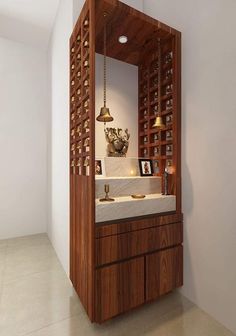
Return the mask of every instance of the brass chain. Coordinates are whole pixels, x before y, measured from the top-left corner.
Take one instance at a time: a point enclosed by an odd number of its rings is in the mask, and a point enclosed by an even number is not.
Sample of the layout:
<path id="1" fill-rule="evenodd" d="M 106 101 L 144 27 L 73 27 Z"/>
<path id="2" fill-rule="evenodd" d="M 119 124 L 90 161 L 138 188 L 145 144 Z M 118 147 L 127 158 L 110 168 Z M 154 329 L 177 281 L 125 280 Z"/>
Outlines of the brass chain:
<path id="1" fill-rule="evenodd" d="M 158 42 L 158 66 L 159 64 L 158 71 L 159 69 L 158 78 L 158 97 L 159 101 L 158 108 L 158 115 L 161 116 L 161 77 L 162 73 L 161 75 L 162 70 L 161 53 L 161 40 L 159 37 Z"/>
<path id="2" fill-rule="evenodd" d="M 106 14 L 104 11 L 104 107 L 106 107 Z"/>

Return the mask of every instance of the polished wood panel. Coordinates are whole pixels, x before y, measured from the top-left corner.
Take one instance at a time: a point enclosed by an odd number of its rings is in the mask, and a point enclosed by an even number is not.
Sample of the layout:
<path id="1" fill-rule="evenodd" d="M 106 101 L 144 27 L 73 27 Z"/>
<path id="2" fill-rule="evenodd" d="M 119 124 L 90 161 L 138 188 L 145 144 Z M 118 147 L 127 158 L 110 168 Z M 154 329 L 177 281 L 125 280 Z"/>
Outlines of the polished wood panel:
<path id="1" fill-rule="evenodd" d="M 101 322 L 131 309 L 144 303 L 144 257 L 140 258 L 137 258 L 133 260 L 101 268 L 96 271 L 96 322 Z"/>
<path id="2" fill-rule="evenodd" d="M 146 301 L 153 300 L 183 285 L 183 246 L 178 246 L 173 248 L 151 254 L 146 256 Z"/>
<path id="3" fill-rule="evenodd" d="M 174 193 L 176 196 L 176 212 L 181 214 L 182 210 L 182 196 L 181 165 L 181 33 L 178 32 L 172 42 L 175 56 L 174 59 L 174 71 L 173 84 L 175 89 L 173 99 L 174 103 L 174 107 L 175 113 L 173 121 L 173 129 L 175 145 L 174 151 L 174 155 L 173 159 L 175 167 L 174 177 L 175 179 L 174 189 Z"/>
<path id="4" fill-rule="evenodd" d="M 107 222 L 96 226 L 96 238 L 119 234 L 148 228 L 164 225 L 172 223 L 183 222 L 183 214 L 170 214 L 168 215 L 153 215 L 143 218 L 139 218 L 114 221 L 109 223 Z"/>
<path id="5" fill-rule="evenodd" d="M 116 235 L 96 239 L 96 265 L 101 265 L 110 263 L 118 261 L 151 252 L 157 250 L 162 249 L 180 244 L 183 242 L 183 227 L 182 223 L 177 223 L 158 227 L 152 228 Z"/>
<path id="6" fill-rule="evenodd" d="M 71 260 L 70 265 L 70 276 L 74 287 L 91 321 L 94 321 L 94 255 L 95 213 L 94 202 L 95 196 L 94 165 L 95 150 L 94 146 L 95 130 L 95 122 L 94 117 L 95 111 L 95 58 L 94 11 L 95 9 L 93 0 L 87 0 L 84 5 L 79 18 L 76 24 L 70 39 L 70 182 L 70 212 L 70 256 Z M 85 139 L 89 139 L 89 143 L 86 147 L 84 143 Z M 89 67 L 84 66 L 85 61 L 89 61 Z M 88 19 L 88 23 L 85 28 L 84 21 Z M 85 47 L 85 41 L 89 42 Z M 88 85 L 85 85 L 85 81 L 88 81 Z"/>
<path id="7" fill-rule="evenodd" d="M 107 54 L 108 56 L 131 64 L 138 65 L 145 57 L 149 51 L 155 47 L 155 42 L 158 37 L 165 39 L 177 33 L 176 30 L 153 18 L 130 7 L 123 3 L 116 0 L 96 0 L 96 52 L 103 54 L 103 15 L 105 11 L 107 15 Z M 119 43 L 118 39 L 120 35 L 126 35 L 128 38 L 128 42 L 125 46 Z"/>
<path id="8" fill-rule="evenodd" d="M 76 259 L 75 257 L 76 253 L 76 243 L 75 236 L 76 238 L 75 229 L 76 229 L 75 222 L 75 175 L 70 175 L 70 278 L 75 288 L 76 284 L 75 263 Z"/>

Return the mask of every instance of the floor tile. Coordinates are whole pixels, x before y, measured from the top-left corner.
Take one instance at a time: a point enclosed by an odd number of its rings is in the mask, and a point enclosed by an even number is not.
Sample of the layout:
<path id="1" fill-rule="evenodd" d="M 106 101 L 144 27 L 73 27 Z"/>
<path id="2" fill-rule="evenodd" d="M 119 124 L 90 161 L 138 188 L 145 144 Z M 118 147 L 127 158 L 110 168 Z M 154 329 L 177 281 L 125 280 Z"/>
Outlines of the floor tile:
<path id="1" fill-rule="evenodd" d="M 151 311 L 151 315 L 147 314 L 144 306 L 130 314 L 112 320 L 102 325 L 91 324 L 83 313 L 77 316 L 64 320 L 42 329 L 29 334 L 29 336 L 115 336 L 214 336 L 234 336 L 230 332 L 211 318 L 191 303 L 176 308 L 167 312 L 163 315 L 160 308 L 159 309 L 159 315 L 156 310 L 157 305 L 153 304 L 149 306 L 149 314 Z M 165 300 L 161 301 L 159 307 L 166 305 Z"/>
<path id="2" fill-rule="evenodd" d="M 9 249 L 16 249 L 14 250 L 24 249 L 28 247 L 34 247 L 39 246 L 50 245 L 50 242 L 47 235 L 45 233 L 41 233 L 43 234 L 32 235 L 24 237 L 20 237 L 9 239 L 4 242 L 6 242 Z"/>
<path id="3" fill-rule="evenodd" d="M 144 335 L 149 336 L 156 336 L 154 335 L 163 336 L 234 336 L 234 334 L 229 331 L 224 327 L 217 322 L 212 318 L 197 307 L 193 306 L 187 309 L 183 309 L 183 307 L 178 307 L 168 313 L 159 321 L 158 326 L 155 322 L 151 322 L 146 330 L 144 330 Z"/>
<path id="4" fill-rule="evenodd" d="M 1 247 L 0 250 L 0 296 L 1 298 L 2 287 L 4 274 L 6 263 L 6 247 Z"/>
<path id="5" fill-rule="evenodd" d="M 7 243 L 7 240 L 1 240 L 0 238 L 0 249 L 6 247 Z"/>
<path id="6" fill-rule="evenodd" d="M 4 248 L 0 248 L 0 266 L 3 260 L 5 260 L 6 256 L 6 250 L 8 249 Z"/>
<path id="7" fill-rule="evenodd" d="M 37 274 L 8 284 L 4 284 L 2 294 L 0 308 L 0 324 L 1 336 L 20 336 L 61 320 L 80 313 L 82 309 L 77 297 L 68 280 L 64 272 L 62 270 L 58 271 L 51 271 Z"/>
<path id="8" fill-rule="evenodd" d="M 31 246 L 30 244 L 26 244 L 26 247 L 24 248 L 19 244 L 15 247 L 8 247 L 6 254 L 6 265 L 3 279 L 4 283 L 7 283 L 35 273 L 44 272 L 50 270 L 54 270 L 62 267 L 61 266 L 54 251 L 50 244 L 36 244 L 36 246 Z"/>

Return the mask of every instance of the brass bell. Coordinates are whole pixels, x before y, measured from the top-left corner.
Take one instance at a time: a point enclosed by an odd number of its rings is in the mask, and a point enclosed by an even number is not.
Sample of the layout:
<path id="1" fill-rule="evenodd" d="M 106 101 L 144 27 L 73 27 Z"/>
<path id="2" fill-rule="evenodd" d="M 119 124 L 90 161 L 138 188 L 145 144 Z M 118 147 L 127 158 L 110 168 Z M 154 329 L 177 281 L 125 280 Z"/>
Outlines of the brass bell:
<path id="1" fill-rule="evenodd" d="M 104 11 L 104 70 L 104 97 L 103 95 L 104 102 L 104 106 L 101 108 L 99 116 L 97 116 L 96 120 L 104 123 L 104 128 L 106 122 L 110 122 L 114 120 L 112 116 L 110 114 L 109 108 L 106 107 L 106 14 Z"/>
<path id="2" fill-rule="evenodd" d="M 157 116 L 153 125 L 152 126 L 153 128 L 157 128 L 161 129 L 165 127 L 165 124 L 164 124 L 161 116 Z"/>
<path id="3" fill-rule="evenodd" d="M 104 106 L 104 107 L 101 108 L 99 116 L 95 119 L 100 122 L 104 122 L 104 123 L 113 121 L 113 117 L 110 114 L 109 108 L 108 108 Z"/>

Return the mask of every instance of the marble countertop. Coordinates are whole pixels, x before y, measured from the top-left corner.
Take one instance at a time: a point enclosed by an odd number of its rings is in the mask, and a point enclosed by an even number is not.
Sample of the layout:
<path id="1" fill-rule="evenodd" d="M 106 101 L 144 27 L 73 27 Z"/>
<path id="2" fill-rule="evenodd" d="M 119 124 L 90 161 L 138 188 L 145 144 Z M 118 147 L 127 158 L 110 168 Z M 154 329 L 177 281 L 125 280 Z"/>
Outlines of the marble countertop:
<path id="1" fill-rule="evenodd" d="M 115 201 L 113 202 L 100 202 L 99 199 L 96 199 L 96 223 L 101 222 L 114 220 L 118 219 L 127 218 L 152 214 L 172 211 L 176 211 L 176 197 L 173 195 L 149 194 L 143 199 L 134 199 L 130 196 L 114 197 Z"/>
<path id="2" fill-rule="evenodd" d="M 115 200 L 115 202 L 100 202 L 99 199 L 96 199 L 96 205 L 103 204 L 109 205 L 111 204 L 127 202 L 138 202 L 143 203 L 143 201 L 148 200 L 169 198 L 176 197 L 172 195 L 153 194 L 148 194 L 150 195 L 146 195 L 145 198 L 141 199 L 135 199 L 130 196 L 114 197 L 113 197 Z"/>
<path id="3" fill-rule="evenodd" d="M 124 180 L 131 179 L 162 179 L 158 176 L 147 176 L 149 177 L 143 176 L 119 176 L 115 177 L 115 176 L 106 177 L 97 175 L 95 178 L 97 180 L 114 180 L 119 179 L 121 180 L 126 179 Z"/>

